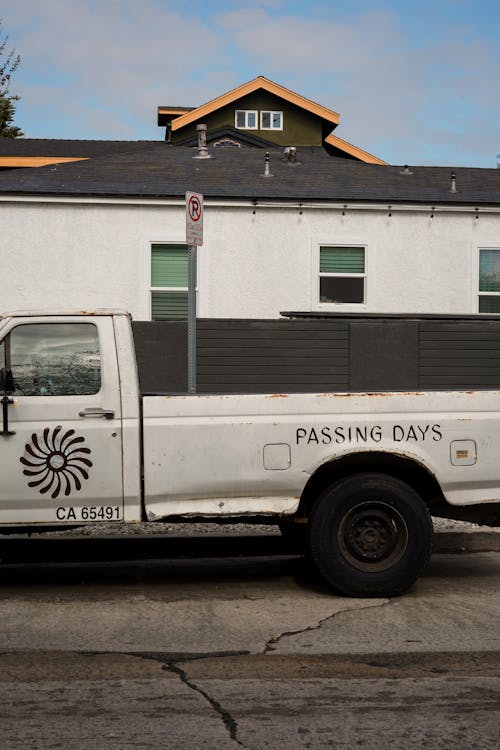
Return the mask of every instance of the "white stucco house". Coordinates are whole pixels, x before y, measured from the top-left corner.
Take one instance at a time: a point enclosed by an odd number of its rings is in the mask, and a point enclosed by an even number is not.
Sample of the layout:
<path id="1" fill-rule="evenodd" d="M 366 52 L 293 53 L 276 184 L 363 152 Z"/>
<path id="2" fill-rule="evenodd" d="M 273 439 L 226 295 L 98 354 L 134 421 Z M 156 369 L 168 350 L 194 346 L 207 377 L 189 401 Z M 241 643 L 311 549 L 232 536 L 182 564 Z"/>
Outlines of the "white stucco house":
<path id="1" fill-rule="evenodd" d="M 185 191 L 190 190 L 204 194 L 204 242 L 198 253 L 198 313 L 200 317 L 277 318 L 284 311 L 310 311 L 450 313 L 500 312 L 500 170 L 490 169 L 391 166 L 329 135 L 322 144 L 290 143 L 296 150 L 247 132 L 259 119 L 259 109 L 245 109 L 241 97 L 225 97 L 224 105 L 235 119 L 233 125 L 209 127 L 207 158 L 200 158 L 193 140 L 133 143 L 0 140 L 0 210 L 0 309 L 80 307 L 126 308 L 140 321 L 185 315 L 187 303 L 187 251 L 185 241 Z M 198 119 L 195 110 L 181 110 L 187 129 L 221 110 L 204 108 Z M 281 123 L 280 138 L 288 109 L 261 111 L 260 123 Z M 162 108 L 163 121 L 175 125 L 174 110 Z M 308 106 L 282 95 L 290 109 Z M 323 122 L 329 118 L 323 111 L 312 113 Z"/>

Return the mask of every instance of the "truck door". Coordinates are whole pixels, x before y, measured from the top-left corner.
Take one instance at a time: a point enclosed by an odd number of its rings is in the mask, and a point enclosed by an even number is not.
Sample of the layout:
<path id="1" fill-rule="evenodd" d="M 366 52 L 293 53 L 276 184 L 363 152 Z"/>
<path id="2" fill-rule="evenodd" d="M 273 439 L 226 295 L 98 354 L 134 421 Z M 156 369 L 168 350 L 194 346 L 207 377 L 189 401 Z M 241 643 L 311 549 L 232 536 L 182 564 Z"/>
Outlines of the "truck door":
<path id="1" fill-rule="evenodd" d="M 112 316 L 73 316 L 67 317 L 12 318 L 0 342 L 0 396 L 2 403 L 0 442 L 0 525 L 65 524 L 106 520 L 120 520 L 123 516 L 122 434 L 119 380 Z"/>

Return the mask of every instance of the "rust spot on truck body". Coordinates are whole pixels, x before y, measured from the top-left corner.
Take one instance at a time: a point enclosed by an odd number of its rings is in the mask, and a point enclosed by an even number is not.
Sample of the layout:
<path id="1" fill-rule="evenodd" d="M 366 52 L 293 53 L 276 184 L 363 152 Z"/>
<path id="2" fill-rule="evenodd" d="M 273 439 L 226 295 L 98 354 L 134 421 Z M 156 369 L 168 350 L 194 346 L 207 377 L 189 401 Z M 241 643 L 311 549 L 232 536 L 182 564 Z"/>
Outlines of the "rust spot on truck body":
<path id="1" fill-rule="evenodd" d="M 400 391 L 374 391 L 370 392 L 366 391 L 343 391 L 341 392 L 326 392 L 314 394 L 322 398 L 352 398 L 356 397 L 385 398 L 393 396 L 398 396 L 402 395 L 407 396 L 420 396 L 425 394 L 419 391 L 408 391 L 404 392 Z"/>

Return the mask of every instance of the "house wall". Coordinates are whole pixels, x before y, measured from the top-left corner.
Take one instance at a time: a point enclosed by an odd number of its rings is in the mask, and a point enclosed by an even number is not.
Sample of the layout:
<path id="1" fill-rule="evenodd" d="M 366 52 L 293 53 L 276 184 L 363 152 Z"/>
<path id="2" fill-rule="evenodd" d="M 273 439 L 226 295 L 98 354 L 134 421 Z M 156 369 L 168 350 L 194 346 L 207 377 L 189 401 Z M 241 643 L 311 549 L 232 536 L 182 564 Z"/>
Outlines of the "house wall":
<path id="1" fill-rule="evenodd" d="M 243 97 L 239 100 L 219 109 L 188 126 L 172 133 L 173 142 L 183 141 L 187 138 L 196 138 L 196 122 L 202 122 L 206 124 L 209 132 L 217 130 L 226 126 L 235 127 L 235 110 L 256 110 L 259 114 L 260 125 L 260 111 L 283 111 L 283 130 L 255 129 L 241 131 L 284 146 L 289 145 L 322 145 L 323 140 L 322 123 L 320 118 L 282 99 L 266 92 L 258 91 Z"/>
<path id="2" fill-rule="evenodd" d="M 343 209 L 269 208 L 247 205 L 217 207 L 205 204 L 205 244 L 199 250 L 199 317 L 278 317 L 281 310 L 338 309 L 348 311 L 469 313 L 477 311 L 478 247 L 500 247 L 500 213 L 462 212 L 421 211 L 375 210 Z M 184 206 L 159 205 L 101 205 L 65 203 L 0 202 L 1 238 L 0 309 L 77 307 L 87 309 L 102 307 L 128 309 L 136 319 L 149 319 L 150 247 L 153 242 L 184 242 L 185 232 Z M 316 302 L 318 250 L 319 244 L 362 245 L 366 247 L 366 305 L 321 306 Z"/>

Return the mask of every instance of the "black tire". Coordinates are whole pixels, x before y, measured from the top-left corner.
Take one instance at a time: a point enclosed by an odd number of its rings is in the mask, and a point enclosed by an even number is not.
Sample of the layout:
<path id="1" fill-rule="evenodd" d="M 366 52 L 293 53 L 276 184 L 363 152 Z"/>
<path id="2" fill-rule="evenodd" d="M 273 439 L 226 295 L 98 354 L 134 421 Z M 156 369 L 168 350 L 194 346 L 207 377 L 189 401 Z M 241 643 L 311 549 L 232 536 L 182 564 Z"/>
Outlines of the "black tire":
<path id="1" fill-rule="evenodd" d="M 425 569 L 431 553 L 433 534 L 432 523 L 428 509 L 419 494 L 403 481 L 388 475 L 372 473 L 364 473 L 344 478 L 332 485 L 318 498 L 310 517 L 310 553 L 317 568 L 327 583 L 339 592 L 351 596 L 377 597 L 399 595 L 408 589 Z"/>

